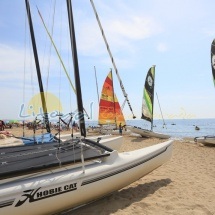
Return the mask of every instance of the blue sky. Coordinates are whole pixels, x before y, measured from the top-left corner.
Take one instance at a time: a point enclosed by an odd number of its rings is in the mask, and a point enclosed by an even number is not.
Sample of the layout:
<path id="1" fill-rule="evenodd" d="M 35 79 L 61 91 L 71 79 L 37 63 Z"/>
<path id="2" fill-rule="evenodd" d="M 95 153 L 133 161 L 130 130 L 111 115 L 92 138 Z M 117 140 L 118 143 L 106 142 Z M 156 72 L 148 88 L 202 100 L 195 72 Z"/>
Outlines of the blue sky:
<path id="1" fill-rule="evenodd" d="M 155 90 L 158 95 L 164 117 L 168 119 L 177 118 L 215 118 L 215 90 L 213 85 L 210 58 L 210 45 L 215 36 L 215 22 L 214 15 L 215 1 L 211 0 L 154 0 L 150 1 L 134 0 L 110 0 L 106 1 L 94 0 L 95 5 L 118 70 L 135 115 L 140 119 L 141 113 L 143 87 L 148 69 L 153 65 L 156 65 L 156 71 Z M 37 79 L 26 17 L 25 0 L 0 0 L 0 85 L 1 95 L 0 118 L 19 118 L 20 106 L 27 103 L 38 90 Z M 98 115 L 98 106 L 94 66 L 96 67 L 97 73 L 99 93 L 110 68 L 114 70 L 91 5 L 89 0 L 72 0 L 73 7 L 82 90 L 83 102 L 88 114 L 92 113 L 93 119 L 96 120 Z M 30 2 L 35 34 L 43 79 L 44 88 L 58 97 L 62 103 L 64 113 L 76 110 L 76 99 L 54 50 L 50 45 L 50 42 L 37 12 L 36 5 L 40 10 L 50 32 L 52 31 L 53 4 L 54 0 L 39 1 L 31 0 Z M 68 29 L 66 5 L 64 0 L 57 0 L 55 14 L 53 32 L 53 38 L 60 53 L 74 84 L 71 52 Z M 124 99 L 115 71 L 113 71 L 115 92 L 121 105 Z M 126 119 L 133 118 L 127 104 L 123 110 Z M 155 118 L 159 118 L 160 114 L 158 103 L 155 95 Z M 93 101 L 93 107 L 91 112 L 90 105 Z"/>

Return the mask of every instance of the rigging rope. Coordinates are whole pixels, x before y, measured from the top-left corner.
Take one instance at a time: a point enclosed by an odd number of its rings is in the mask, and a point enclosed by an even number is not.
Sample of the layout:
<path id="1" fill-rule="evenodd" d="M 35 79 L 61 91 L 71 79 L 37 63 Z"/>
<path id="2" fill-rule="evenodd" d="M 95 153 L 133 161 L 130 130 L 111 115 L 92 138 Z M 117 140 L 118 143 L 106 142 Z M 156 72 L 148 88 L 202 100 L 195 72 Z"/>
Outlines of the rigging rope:
<path id="1" fill-rule="evenodd" d="M 49 99 L 47 97 L 48 87 L 49 81 L 48 83 L 50 71 L 50 59 L 52 46 L 50 42 L 49 52 L 49 56 L 48 67 L 47 71 L 48 69 L 47 73 L 48 71 L 47 75 L 46 86 L 46 99 Z M 57 0 L 54 0 L 54 9 L 52 19 L 51 36 L 52 35 L 53 36 L 54 25 L 55 15 L 56 1 Z"/>
<path id="2" fill-rule="evenodd" d="M 163 128 L 165 126 L 167 130 L 166 124 L 164 120 L 161 108 L 160 103 L 158 98 L 157 91 L 156 94 L 159 106 L 161 114 L 163 121 Z"/>
<path id="3" fill-rule="evenodd" d="M 26 20 L 26 14 L 25 17 L 25 30 L 24 45 L 25 49 L 24 50 L 24 67 L 23 82 L 23 104 L 25 104 L 25 89 L 26 81 L 25 83 L 26 79 L 26 52 L 27 48 L 26 46 L 27 40 L 26 36 L 27 32 L 26 28 L 27 30 L 26 24 L 27 26 L 26 22 L 27 18 Z M 24 118 L 23 121 L 23 138 L 25 135 L 24 122 Z"/>
<path id="4" fill-rule="evenodd" d="M 75 89 L 74 85 L 73 85 L 69 75 L 64 64 L 60 55 L 55 44 L 51 35 L 48 30 L 41 14 L 38 8 L 37 7 L 38 12 L 43 24 L 46 31 L 50 39 L 55 50 L 62 65 L 66 75 L 73 90 L 76 95 L 77 95 L 76 89 Z M 88 119 L 90 118 L 85 109 L 86 108 L 83 108 L 86 115 L 87 115 Z"/>
<path id="5" fill-rule="evenodd" d="M 96 71 L 96 67 L 94 66 L 95 75 L 96 83 L 97 90 L 98 102 L 98 106 L 99 104 L 99 96 L 98 87 L 97 76 Z"/>
<path id="6" fill-rule="evenodd" d="M 94 0 L 90 0 L 91 3 L 97 20 L 102 34 L 104 40 L 109 54 L 113 65 L 117 76 L 124 96 L 133 115 L 133 118 L 137 118 L 136 117 L 133 112 L 131 105 L 129 101 L 127 93 L 126 94 L 125 89 L 124 87 L 121 79 L 118 72 L 114 59 L 110 50 L 109 45 L 106 38 L 105 34 L 100 21 L 95 7 L 93 1 Z"/>

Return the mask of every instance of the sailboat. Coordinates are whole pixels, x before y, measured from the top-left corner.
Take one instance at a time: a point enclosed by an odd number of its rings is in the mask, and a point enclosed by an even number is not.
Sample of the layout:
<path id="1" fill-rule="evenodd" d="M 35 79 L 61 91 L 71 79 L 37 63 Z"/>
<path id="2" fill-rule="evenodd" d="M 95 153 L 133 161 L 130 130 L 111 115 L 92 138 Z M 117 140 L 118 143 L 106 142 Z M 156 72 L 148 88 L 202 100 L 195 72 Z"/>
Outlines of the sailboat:
<path id="1" fill-rule="evenodd" d="M 195 137 L 194 140 L 195 142 L 200 143 L 204 145 L 210 144 L 215 145 L 215 136 L 213 135 L 209 135 L 207 136 Z M 215 38 L 212 42 L 211 47 L 211 62 L 212 76 L 214 85 L 215 87 Z"/>
<path id="2" fill-rule="evenodd" d="M 26 152 L 24 156 L 18 152 L 11 151 L 8 153 L 1 153 L 0 180 L 0 210 L 1 214 L 13 215 L 14 214 L 53 214 L 71 208 L 83 205 L 105 196 L 126 186 L 144 176 L 168 161 L 171 157 L 173 145 L 171 140 L 145 148 L 125 153 L 120 153 L 93 141 L 86 139 L 86 135 L 85 122 L 83 116 L 83 108 L 77 53 L 76 49 L 74 25 L 73 20 L 71 0 L 67 0 L 67 5 L 69 21 L 71 44 L 73 55 L 73 61 L 77 94 L 78 110 L 80 114 L 80 118 L 79 122 L 81 134 L 83 138 L 78 139 L 73 145 L 57 147 L 54 149 L 43 150 L 39 149 L 30 153 Z M 30 154 L 34 154 L 34 159 L 38 162 L 32 166 L 32 160 L 29 158 Z M 18 156 L 13 156 L 15 152 Z"/>
<path id="3" fill-rule="evenodd" d="M 143 129 L 139 127 L 133 126 L 129 126 L 129 128 L 131 131 L 131 132 L 139 134 L 143 137 L 154 137 L 163 139 L 167 139 L 171 137 L 170 136 L 166 134 L 158 133 L 153 131 L 153 118 L 154 100 L 154 92 L 155 74 L 155 66 L 152 66 L 149 70 L 146 77 L 145 84 L 143 92 L 142 112 L 142 114 L 141 118 L 151 123 L 151 130 Z"/>
<path id="4" fill-rule="evenodd" d="M 42 109 L 44 113 L 44 122 L 47 132 L 40 135 L 35 135 L 28 137 L 13 137 L 0 140 L 0 147 L 13 147 L 14 151 L 16 146 L 18 151 L 27 150 L 31 150 L 35 147 L 36 150 L 38 148 L 37 144 L 42 145 L 38 147 L 43 147 L 44 144 L 54 144 L 54 146 L 54 147 L 60 143 L 66 141 L 71 140 L 71 142 L 73 138 L 80 137 L 80 133 L 75 133 L 63 135 L 60 135 L 60 132 L 54 135 L 51 132 L 49 121 L 47 108 L 44 89 L 43 84 L 39 61 L 37 50 L 35 37 L 34 32 L 33 24 L 31 16 L 30 6 L 27 1 L 26 4 L 26 8 L 29 25 L 30 32 L 35 62 L 40 93 L 41 101 L 42 105 Z M 106 146 L 110 147 L 110 148 L 118 150 L 119 149 L 123 142 L 122 138 L 118 137 L 113 137 L 106 135 L 100 136 L 102 135 L 98 136 L 91 136 L 89 139 L 93 140 L 98 141 Z M 29 147 L 24 147 L 26 148 L 21 147 L 24 145 L 27 146 L 31 146 Z M 53 146 L 50 146 L 51 149 Z"/>
<path id="5" fill-rule="evenodd" d="M 104 133 L 108 133 L 119 134 L 119 133 L 118 129 L 121 123 L 121 125 L 123 128 L 126 124 L 124 116 L 119 103 L 116 95 L 114 91 L 113 81 L 112 70 L 108 73 L 108 74 L 104 82 L 101 94 L 99 105 L 99 112 L 98 123 L 101 127 L 100 132 L 104 134 Z"/>

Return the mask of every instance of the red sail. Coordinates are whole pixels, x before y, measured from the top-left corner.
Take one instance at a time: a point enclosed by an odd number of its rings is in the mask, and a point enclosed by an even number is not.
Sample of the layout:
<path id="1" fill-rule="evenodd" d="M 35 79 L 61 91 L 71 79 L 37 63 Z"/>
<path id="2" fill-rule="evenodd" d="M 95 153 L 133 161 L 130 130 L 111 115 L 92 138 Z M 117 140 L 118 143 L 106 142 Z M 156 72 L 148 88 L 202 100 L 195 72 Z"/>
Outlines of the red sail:
<path id="1" fill-rule="evenodd" d="M 120 106 L 117 98 L 116 95 L 114 97 L 113 81 L 112 76 L 112 72 L 109 72 L 109 73 L 105 80 L 102 90 L 99 106 L 99 124 L 102 125 L 113 124 L 119 126 L 120 123 L 123 125 L 121 126 L 125 125 L 125 120 Z"/>

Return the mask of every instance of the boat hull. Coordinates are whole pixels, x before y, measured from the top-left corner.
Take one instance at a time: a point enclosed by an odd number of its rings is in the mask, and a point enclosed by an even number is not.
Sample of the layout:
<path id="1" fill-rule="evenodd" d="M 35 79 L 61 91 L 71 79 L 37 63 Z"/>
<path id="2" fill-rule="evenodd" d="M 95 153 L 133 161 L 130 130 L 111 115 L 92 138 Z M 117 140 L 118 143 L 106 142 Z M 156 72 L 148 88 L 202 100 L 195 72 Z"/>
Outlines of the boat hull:
<path id="1" fill-rule="evenodd" d="M 40 175 L 10 182 L 6 182 L 0 185 L 0 210 L 1 214 L 13 215 L 14 214 L 50 214 L 59 212 L 67 209 L 76 207 L 93 201 L 120 189 L 132 183 L 160 166 L 170 159 L 172 151 L 172 141 L 168 141 L 153 146 L 130 152 L 118 153 L 114 151 L 100 163 L 100 162 L 93 163 L 85 167 L 85 172 L 81 167 L 73 168 L 67 167 L 67 169 L 61 168 L 57 171 L 48 172 L 44 175 Z"/>
<path id="2" fill-rule="evenodd" d="M 97 138 L 102 139 L 98 142 L 110 148 L 115 150 L 119 150 L 123 142 L 123 138 L 119 136 L 118 137 L 114 137 L 111 135 L 101 135 L 97 136 L 90 136 L 86 138 L 92 140 L 96 141 L 99 139 Z M 19 139 L 13 138 L 8 138 L 6 139 L 0 140 L 0 149 L 1 147 L 18 146 L 24 146 L 23 141 Z M 71 139 L 71 134 L 65 134 L 61 136 L 60 135 L 62 143 L 63 142 L 67 141 Z M 72 137 L 75 139 L 79 137 L 80 137 L 80 133 L 74 133 L 76 134 Z M 48 144 L 56 143 L 58 142 L 51 142 Z M 29 145 L 33 145 L 31 144 L 27 144 L 27 146 Z"/>
<path id="3" fill-rule="evenodd" d="M 208 137 L 206 136 L 204 137 L 198 137 L 194 139 L 195 142 L 205 144 L 203 145 L 210 144 L 214 144 L 215 146 L 215 137 L 213 136 L 210 137 L 209 135 Z"/>
<path id="4" fill-rule="evenodd" d="M 101 140 L 98 142 L 110 148 L 115 150 L 119 150 L 121 146 L 123 143 L 123 137 L 119 136 L 115 137 L 117 136 L 107 135 L 101 135 L 97 136 L 90 136 L 86 138 L 90 140 L 97 141 L 99 139 Z M 63 142 L 68 140 L 71 139 L 71 135 L 62 135 L 62 138 L 61 139 Z M 76 136 L 73 138 L 80 137 L 80 134 Z"/>
<path id="5" fill-rule="evenodd" d="M 170 138 L 170 135 L 159 133 L 148 130 L 133 126 L 129 126 L 129 130 L 133 133 L 135 133 L 141 135 L 143 137 L 153 137 L 162 139 L 166 139 Z"/>

